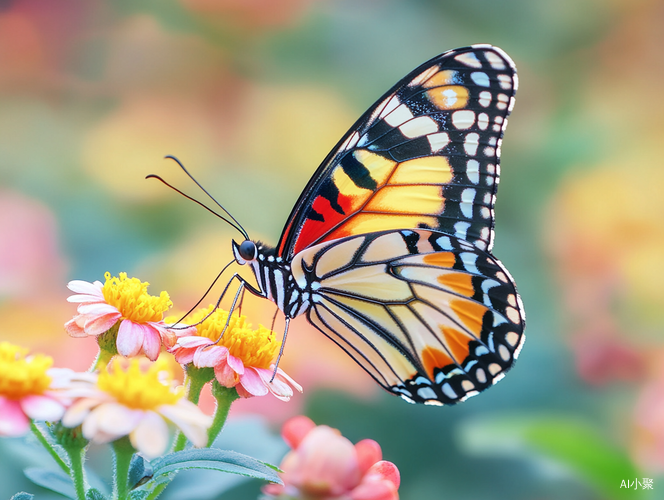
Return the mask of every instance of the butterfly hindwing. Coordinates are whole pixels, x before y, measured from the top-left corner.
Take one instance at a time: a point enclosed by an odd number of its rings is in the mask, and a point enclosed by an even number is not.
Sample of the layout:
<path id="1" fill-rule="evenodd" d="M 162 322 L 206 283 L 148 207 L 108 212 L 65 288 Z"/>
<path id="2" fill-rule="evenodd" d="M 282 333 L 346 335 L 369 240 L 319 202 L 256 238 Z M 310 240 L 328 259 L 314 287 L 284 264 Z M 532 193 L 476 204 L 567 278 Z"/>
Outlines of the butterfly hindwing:
<path id="1" fill-rule="evenodd" d="M 404 78 L 362 116 L 320 166 L 294 208 L 277 247 L 277 254 L 287 259 L 312 245 L 354 235 L 406 228 L 424 228 L 438 231 L 472 243 L 480 249 L 492 249 L 495 195 L 499 176 L 499 159 L 501 142 L 518 83 L 514 64 L 504 52 L 489 45 L 477 45 L 447 52 L 422 65 Z"/>
<path id="2" fill-rule="evenodd" d="M 300 283 L 314 283 L 307 316 L 310 322 L 339 345 L 385 388 L 409 401 L 431 404 L 453 404 L 481 391 L 501 379 L 517 357 L 524 338 L 523 309 L 513 281 L 500 262 L 488 253 L 461 239 L 435 231 L 421 230 L 399 230 L 358 235 L 316 245 L 297 254 L 291 264 L 293 278 Z"/>

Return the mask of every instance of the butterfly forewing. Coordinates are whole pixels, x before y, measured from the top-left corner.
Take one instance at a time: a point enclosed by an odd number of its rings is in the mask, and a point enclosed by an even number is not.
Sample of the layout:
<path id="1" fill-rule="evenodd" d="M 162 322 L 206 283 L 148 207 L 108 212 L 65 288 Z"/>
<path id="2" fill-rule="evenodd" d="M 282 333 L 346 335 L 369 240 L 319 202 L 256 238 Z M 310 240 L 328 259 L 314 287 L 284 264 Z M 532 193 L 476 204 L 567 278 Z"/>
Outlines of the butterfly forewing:
<path id="1" fill-rule="evenodd" d="M 288 258 L 312 245 L 349 236 L 394 229 L 423 228 L 433 229 L 472 243 L 480 249 L 490 249 L 492 245 L 494 218 L 493 210 L 499 174 L 500 145 L 517 86 L 516 72 L 512 61 L 499 49 L 486 45 L 479 45 L 445 53 L 422 65 L 402 80 L 361 117 L 319 168 L 296 205 L 283 233 L 277 250 L 278 255 Z"/>
<path id="2" fill-rule="evenodd" d="M 453 404 L 481 391 L 504 376 L 515 360 L 522 344 L 524 323 L 521 304 L 512 279 L 497 259 L 466 241 L 434 231 L 418 230 L 400 230 L 359 235 L 316 245 L 298 254 L 290 267 L 296 281 L 316 283 L 308 313 L 309 321 L 338 344 L 386 389 L 414 402 Z"/>

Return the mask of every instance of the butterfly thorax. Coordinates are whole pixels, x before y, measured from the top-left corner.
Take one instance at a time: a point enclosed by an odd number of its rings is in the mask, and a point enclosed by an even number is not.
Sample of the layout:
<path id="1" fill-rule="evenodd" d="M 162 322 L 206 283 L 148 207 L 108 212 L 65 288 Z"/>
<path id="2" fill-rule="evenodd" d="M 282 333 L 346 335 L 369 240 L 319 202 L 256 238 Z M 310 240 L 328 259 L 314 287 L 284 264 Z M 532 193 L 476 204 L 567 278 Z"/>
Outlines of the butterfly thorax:
<path id="1" fill-rule="evenodd" d="M 287 317 L 293 318 L 305 312 L 309 306 L 309 300 L 311 292 L 311 283 L 307 282 L 304 288 L 301 287 L 302 283 L 298 284 L 293 277 L 290 264 L 277 254 L 275 248 L 258 241 L 252 242 L 255 246 L 254 258 L 247 259 L 250 255 L 245 252 L 244 256 L 240 254 L 240 246 L 234 242 L 234 251 L 237 263 L 250 265 L 257 282 L 259 295 L 273 301 Z M 245 247 L 250 248 L 250 244 Z"/>

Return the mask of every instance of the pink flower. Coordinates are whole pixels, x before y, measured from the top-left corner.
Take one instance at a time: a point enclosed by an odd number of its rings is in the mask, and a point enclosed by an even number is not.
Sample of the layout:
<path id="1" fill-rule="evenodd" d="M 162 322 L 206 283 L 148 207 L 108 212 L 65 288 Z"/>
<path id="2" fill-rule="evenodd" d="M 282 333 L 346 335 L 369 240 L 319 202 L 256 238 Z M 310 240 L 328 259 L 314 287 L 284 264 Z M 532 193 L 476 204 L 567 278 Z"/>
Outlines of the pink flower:
<path id="1" fill-rule="evenodd" d="M 74 374 L 72 370 L 50 368 L 53 361 L 50 357 L 40 354 L 26 356 L 27 350 L 6 342 L 0 342 L 0 436 L 21 436 L 29 430 L 31 420 L 55 422 L 61 419 L 71 399 L 58 390 L 67 386 Z"/>
<path id="2" fill-rule="evenodd" d="M 197 367 L 213 367 L 216 380 L 224 387 L 235 387 L 240 396 L 246 398 L 271 394 L 283 401 L 287 401 L 293 396 L 293 388 L 301 392 L 302 388 L 280 368 L 275 371 L 274 360 L 282 343 L 276 340 L 273 332 L 262 326 L 255 330 L 251 329 L 244 316 L 233 315 L 223 336 L 222 335 L 229 313 L 218 308 L 211 313 L 213 305 L 193 314 L 189 321 L 196 323 L 202 319 L 207 318 L 196 327 L 197 335 L 179 337 L 174 347 L 169 350 L 180 364 L 192 363 Z"/>
<path id="3" fill-rule="evenodd" d="M 148 283 L 143 283 L 136 278 L 127 278 L 126 273 L 120 273 L 118 278 L 111 277 L 110 273 L 105 273 L 106 282 L 103 286 L 98 280 L 93 283 L 77 280 L 69 282 L 68 288 L 77 294 L 69 297 L 67 301 L 78 303 L 76 316 L 65 324 L 65 329 L 71 337 L 98 336 L 108 331 L 119 321 L 117 336 L 117 350 L 119 354 L 129 357 L 144 353 L 152 362 L 158 358 L 162 343 L 167 347 L 173 346 L 177 337 L 176 331 L 169 328 L 163 320 L 163 314 L 172 304 L 167 293 L 163 291 L 158 298 L 147 294 Z"/>
<path id="4" fill-rule="evenodd" d="M 313 500 L 399 500 L 398 489 L 400 482 L 399 471 L 393 463 L 382 460 L 382 452 L 379 444 L 367 438 L 354 445 L 336 430 L 324 425 L 317 426 L 306 416 L 299 416 L 291 419 L 284 424 L 282 431 L 283 438 L 292 449 L 281 463 L 283 486 L 272 484 L 263 488 L 264 492 L 278 498 L 289 498 Z"/>

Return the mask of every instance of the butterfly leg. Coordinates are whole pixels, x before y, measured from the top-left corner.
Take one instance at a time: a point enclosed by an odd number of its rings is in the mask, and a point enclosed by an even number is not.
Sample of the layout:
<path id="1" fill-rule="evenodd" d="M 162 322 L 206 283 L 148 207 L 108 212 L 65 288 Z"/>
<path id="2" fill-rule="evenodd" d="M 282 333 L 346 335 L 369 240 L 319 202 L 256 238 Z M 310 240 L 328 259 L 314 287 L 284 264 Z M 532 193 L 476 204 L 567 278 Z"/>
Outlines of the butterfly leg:
<path id="1" fill-rule="evenodd" d="M 279 363 L 283 353 L 286 341 L 288 331 L 289 327 L 290 317 L 286 316 L 285 319 L 285 328 L 283 336 L 282 341 L 273 372 L 270 382 L 271 384 L 274 379 L 276 375 Z"/>

